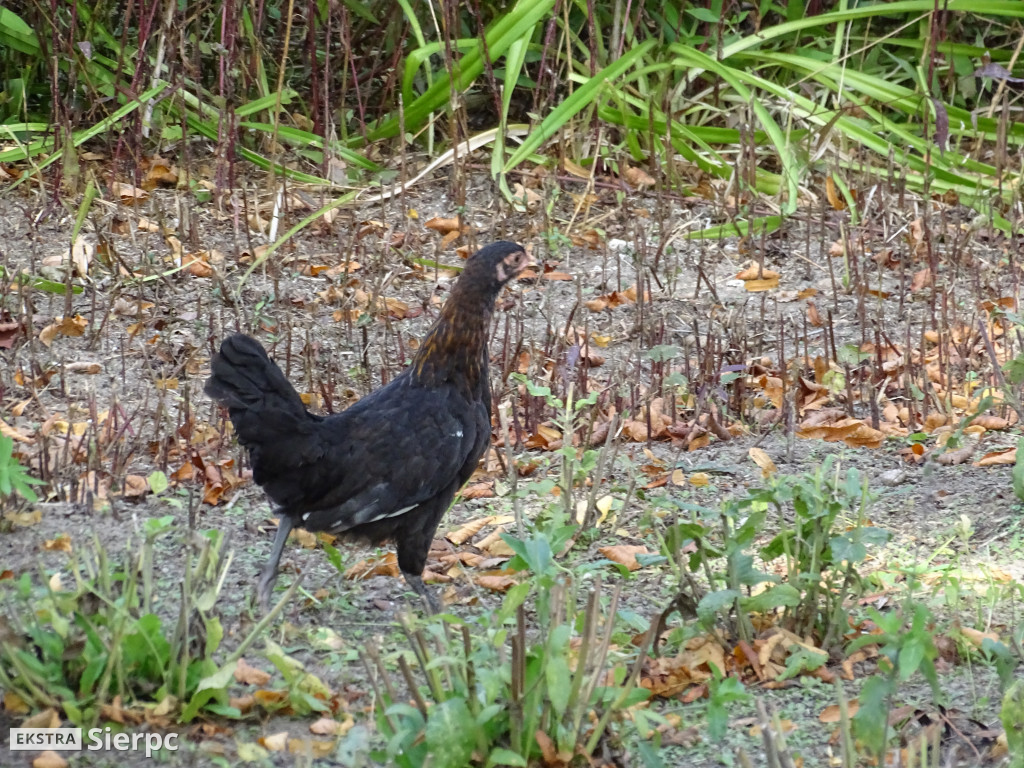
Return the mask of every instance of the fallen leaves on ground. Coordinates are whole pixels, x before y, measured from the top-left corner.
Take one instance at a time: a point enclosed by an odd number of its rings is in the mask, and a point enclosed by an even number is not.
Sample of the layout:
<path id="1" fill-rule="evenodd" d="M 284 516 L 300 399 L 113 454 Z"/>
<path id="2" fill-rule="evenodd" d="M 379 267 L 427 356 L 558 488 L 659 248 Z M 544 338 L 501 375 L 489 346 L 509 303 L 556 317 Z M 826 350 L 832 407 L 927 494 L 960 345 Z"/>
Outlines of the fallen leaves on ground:
<path id="1" fill-rule="evenodd" d="M 634 571 L 640 569 L 641 565 L 637 560 L 636 555 L 641 554 L 651 554 L 645 545 L 623 545 L 600 546 L 599 552 L 609 560 L 618 564 L 623 565 L 630 571 Z"/>
<path id="2" fill-rule="evenodd" d="M 615 291 L 596 297 L 585 302 L 585 306 L 592 312 L 601 312 L 608 309 L 613 309 L 625 305 L 636 304 L 638 294 L 636 284 L 622 291 Z M 649 303 L 650 297 L 649 292 L 644 292 L 644 301 Z"/>
<path id="3" fill-rule="evenodd" d="M 82 336 L 89 322 L 79 314 L 71 317 L 58 316 L 55 320 L 42 329 L 39 334 L 39 339 L 45 346 L 50 347 L 58 336 L 75 337 Z"/>

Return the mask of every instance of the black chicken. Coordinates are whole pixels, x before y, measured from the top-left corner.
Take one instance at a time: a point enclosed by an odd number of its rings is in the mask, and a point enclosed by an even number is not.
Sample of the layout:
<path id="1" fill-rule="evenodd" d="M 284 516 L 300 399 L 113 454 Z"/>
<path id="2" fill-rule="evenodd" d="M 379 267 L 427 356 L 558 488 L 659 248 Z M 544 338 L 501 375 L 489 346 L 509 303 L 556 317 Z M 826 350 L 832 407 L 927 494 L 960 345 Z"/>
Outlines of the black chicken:
<path id="1" fill-rule="evenodd" d="M 500 240 L 471 255 L 435 322 L 405 372 L 343 412 L 325 417 L 309 413 L 295 390 L 258 341 L 240 334 L 226 338 L 214 359 L 205 392 L 228 410 L 240 443 L 249 449 L 255 480 L 278 506 L 280 521 L 272 551 L 259 579 L 258 599 L 266 610 L 286 539 L 295 525 L 313 532 L 327 531 L 374 543 L 396 541 L 398 565 L 408 584 L 436 611 L 438 602 L 421 581 L 434 532 L 458 489 L 470 478 L 489 442 L 491 431 L 487 341 L 494 304 L 502 287 L 531 263 L 522 245 Z"/>

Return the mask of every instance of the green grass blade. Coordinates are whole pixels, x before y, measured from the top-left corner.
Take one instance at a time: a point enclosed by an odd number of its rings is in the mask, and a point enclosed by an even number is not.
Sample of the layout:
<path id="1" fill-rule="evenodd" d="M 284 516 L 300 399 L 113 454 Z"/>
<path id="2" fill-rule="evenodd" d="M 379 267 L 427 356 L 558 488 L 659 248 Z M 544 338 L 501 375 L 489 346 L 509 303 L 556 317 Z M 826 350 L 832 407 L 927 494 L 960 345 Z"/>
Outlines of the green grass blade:
<path id="1" fill-rule="evenodd" d="M 281 125 L 276 127 L 278 139 L 299 147 L 326 150 L 329 143 L 321 136 L 290 126 Z M 358 153 L 336 142 L 330 142 L 330 150 L 350 164 L 375 173 L 383 170 L 381 166 L 367 159 Z M 243 129 L 266 132 L 269 136 L 274 129 L 273 124 L 244 121 L 239 123 L 239 128 Z"/>
<path id="2" fill-rule="evenodd" d="M 566 99 L 549 113 L 505 163 L 502 172 L 507 173 L 531 154 L 563 127 L 581 110 L 595 101 L 601 88 L 610 82 L 614 82 L 646 55 L 656 42 L 648 41 L 625 53 L 620 59 L 601 70 L 593 78 L 588 78 Z"/>
<path id="3" fill-rule="evenodd" d="M 19 16 L 9 9 L 0 7 L 0 45 L 4 45 L 29 56 L 41 56 L 41 50 L 37 36 L 28 24 Z"/>
<path id="4" fill-rule="evenodd" d="M 473 44 L 459 61 L 455 71 L 455 82 L 451 83 L 447 73 L 441 76 L 420 95 L 411 101 L 406 97 L 404 112 L 404 123 L 407 130 L 414 129 L 424 123 L 432 113 L 447 102 L 452 86 L 459 92 L 465 91 L 484 70 L 482 47 L 474 38 Z M 530 37 L 539 23 L 548 15 L 554 4 L 554 0 L 520 0 L 510 12 L 498 18 L 486 33 L 487 49 L 493 62 L 498 60 L 516 40 Z M 401 123 L 398 113 L 394 113 L 384 119 L 369 131 L 369 141 L 397 136 Z M 354 137 L 350 145 L 354 147 L 363 144 L 363 137 Z M 463 48 L 463 41 L 453 41 L 453 47 Z"/>

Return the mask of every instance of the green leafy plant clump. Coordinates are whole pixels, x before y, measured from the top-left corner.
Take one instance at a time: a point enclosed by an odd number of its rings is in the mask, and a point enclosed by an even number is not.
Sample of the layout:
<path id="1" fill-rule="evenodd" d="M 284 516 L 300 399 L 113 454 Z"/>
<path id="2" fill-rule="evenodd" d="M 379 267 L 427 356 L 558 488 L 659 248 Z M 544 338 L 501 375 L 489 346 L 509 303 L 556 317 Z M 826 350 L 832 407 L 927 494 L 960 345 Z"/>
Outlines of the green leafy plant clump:
<path id="1" fill-rule="evenodd" d="M 39 498 L 31 486 L 35 485 L 43 485 L 43 481 L 31 476 L 13 453 L 14 443 L 13 439 L 4 435 L 0 437 L 0 498 L 9 498 L 16 494 L 30 502 L 36 502 Z"/>
<path id="2" fill-rule="evenodd" d="M 381 656 L 371 651 L 364 662 L 377 670 L 377 724 L 388 745 L 377 757 L 404 768 L 421 765 L 428 759 L 439 768 L 470 766 L 525 766 L 556 758 L 569 763 L 576 755 L 591 756 L 629 709 L 647 700 L 650 693 L 636 684 L 645 646 L 633 650 L 631 664 L 610 649 L 619 590 L 614 590 L 608 600 L 599 583 L 592 584 L 582 605 L 576 606 L 573 581 L 562 576 L 550 583 L 538 574 L 510 590 L 497 613 L 464 622 L 449 616 L 419 629 L 405 625 L 421 680 L 404 653 L 397 658 L 399 667 L 415 703 L 400 702 Z M 539 632 L 528 626 L 525 605 L 530 598 L 547 607 Z M 534 551 L 545 547 L 535 539 L 527 546 Z"/>
<path id="3" fill-rule="evenodd" d="M 867 523 L 872 496 L 865 478 L 853 467 L 843 472 L 835 456 L 829 456 L 812 474 L 773 476 L 766 486 L 749 491 L 744 497 L 724 500 L 717 510 L 672 497 L 656 499 L 656 504 L 689 516 L 659 531 L 661 552 L 674 568 L 682 594 L 686 594 L 702 624 L 714 632 L 720 623 L 728 628 L 729 635 L 750 642 L 755 634 L 749 618 L 752 614 L 778 612 L 778 622 L 799 636 L 815 636 L 824 650 L 837 645 L 848 630 L 847 602 L 859 592 L 862 583 L 858 567 L 868 558 L 870 550 L 887 542 L 888 533 Z M 813 660 L 789 657 L 796 673 L 802 664 L 822 665 L 827 657 L 823 652 Z M 779 531 L 766 544 L 757 542 L 771 518 Z M 757 567 L 756 562 L 769 563 L 780 559 L 784 566 L 781 575 Z M 693 576 L 705 577 L 708 587 L 699 587 Z"/>
<path id="4" fill-rule="evenodd" d="M 98 542 L 82 556 L 72 552 L 68 568 L 73 583 L 65 585 L 59 573 L 37 582 L 28 572 L 15 581 L 3 581 L 2 599 L 10 630 L 0 641 L 0 685 L 24 700 L 31 709 L 51 708 L 63 712 L 75 724 L 84 728 L 100 721 L 104 709 L 117 698 L 125 707 L 143 705 L 188 722 L 201 711 L 236 717 L 240 713 L 228 704 L 227 688 L 235 662 L 219 665 L 215 660 L 225 633 L 214 609 L 232 556 L 224 551 L 223 534 L 214 531 L 203 536 L 195 550 L 190 547 L 179 601 L 170 596 L 154 574 L 155 543 L 172 529 L 173 516 L 146 520 L 142 542 L 113 559 Z"/>

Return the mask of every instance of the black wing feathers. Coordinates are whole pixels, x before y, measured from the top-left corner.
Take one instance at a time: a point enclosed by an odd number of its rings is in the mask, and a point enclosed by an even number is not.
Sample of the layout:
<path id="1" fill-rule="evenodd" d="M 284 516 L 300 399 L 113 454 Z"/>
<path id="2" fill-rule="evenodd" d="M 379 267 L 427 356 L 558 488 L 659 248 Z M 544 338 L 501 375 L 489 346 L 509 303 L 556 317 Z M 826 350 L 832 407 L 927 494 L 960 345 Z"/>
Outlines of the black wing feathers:
<path id="1" fill-rule="evenodd" d="M 351 531 L 358 535 L 360 526 L 394 529 L 399 524 L 396 512 L 407 512 L 442 493 L 444 508 L 475 468 L 490 433 L 489 413 L 483 403 L 470 401 L 454 386 L 419 388 L 405 373 L 340 413 L 324 418 L 309 414 L 294 388 L 256 340 L 237 334 L 226 339 L 212 366 L 213 373 L 206 386 L 206 392 L 227 407 L 240 442 L 250 450 L 255 480 L 300 525 L 310 530 Z"/>
<path id="2" fill-rule="evenodd" d="M 348 531 L 363 525 L 390 519 L 399 511 L 408 511 L 440 494 L 457 481 L 459 486 L 467 464 L 475 468 L 479 459 L 478 438 L 485 425 L 489 434 L 489 419 L 485 411 L 468 402 L 452 388 L 424 389 L 415 386 L 403 375 L 384 388 L 322 423 L 328 440 L 321 473 L 312 468 L 314 479 L 299 505 L 312 512 L 301 524 L 312 530 Z M 340 466 L 350 470 L 342 475 L 337 470 Z M 453 490 L 443 505 L 450 503 Z"/>

